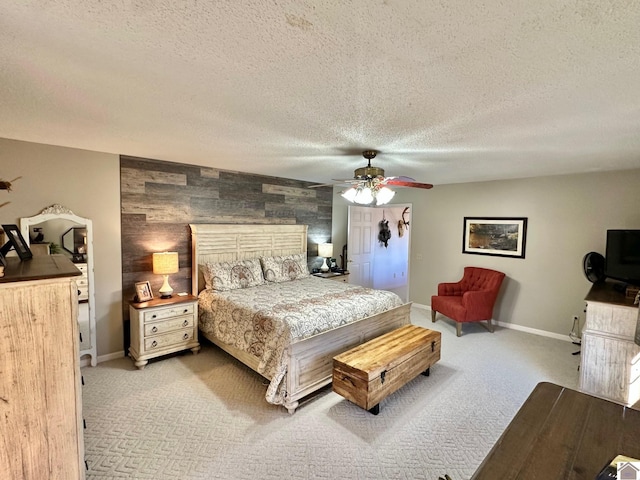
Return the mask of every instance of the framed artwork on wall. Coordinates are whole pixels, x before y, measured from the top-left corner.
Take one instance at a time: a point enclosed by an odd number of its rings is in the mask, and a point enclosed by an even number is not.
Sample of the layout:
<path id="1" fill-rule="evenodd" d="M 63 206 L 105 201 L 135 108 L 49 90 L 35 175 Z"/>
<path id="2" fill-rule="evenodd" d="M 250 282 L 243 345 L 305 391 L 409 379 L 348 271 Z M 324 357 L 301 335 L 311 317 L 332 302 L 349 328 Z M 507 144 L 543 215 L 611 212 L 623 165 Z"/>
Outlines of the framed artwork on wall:
<path id="1" fill-rule="evenodd" d="M 508 217 L 464 217 L 463 240 L 463 246 L 462 253 L 499 256 L 515 258 L 525 258 L 525 254 L 527 223 L 527 218 L 521 217 L 512 218 Z"/>

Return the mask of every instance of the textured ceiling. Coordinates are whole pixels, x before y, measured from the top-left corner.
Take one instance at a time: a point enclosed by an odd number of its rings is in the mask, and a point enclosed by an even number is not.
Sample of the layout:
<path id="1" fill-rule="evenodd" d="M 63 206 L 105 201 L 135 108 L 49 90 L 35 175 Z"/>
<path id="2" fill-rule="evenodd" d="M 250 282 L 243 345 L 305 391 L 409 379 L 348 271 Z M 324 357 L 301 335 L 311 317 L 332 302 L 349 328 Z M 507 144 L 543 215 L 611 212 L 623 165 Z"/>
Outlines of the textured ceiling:
<path id="1" fill-rule="evenodd" d="M 619 0 L 489 0 L 482 2 L 433 0 L 271 1 L 84 0 L 28 1 L 0 0 L 0 137 L 139 156 L 320 182 L 349 177 L 366 162 L 358 153 L 365 148 L 382 151 L 372 164 L 386 169 L 387 175 L 408 175 L 422 182 L 439 184 L 640 167 L 640 2 Z"/>

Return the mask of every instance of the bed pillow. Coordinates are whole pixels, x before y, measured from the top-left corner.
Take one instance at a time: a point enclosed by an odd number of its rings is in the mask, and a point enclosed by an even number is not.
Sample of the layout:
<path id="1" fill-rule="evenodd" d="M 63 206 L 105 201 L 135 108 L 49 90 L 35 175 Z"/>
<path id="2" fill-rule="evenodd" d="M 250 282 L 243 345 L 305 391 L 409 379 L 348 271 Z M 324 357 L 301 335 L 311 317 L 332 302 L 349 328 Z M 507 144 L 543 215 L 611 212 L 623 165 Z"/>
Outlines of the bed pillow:
<path id="1" fill-rule="evenodd" d="M 267 282 L 272 282 L 279 283 L 309 276 L 309 272 L 307 264 L 307 258 L 305 253 L 291 255 L 267 257 L 261 257 L 260 260 L 264 277 Z"/>
<path id="2" fill-rule="evenodd" d="M 240 260 L 232 262 L 224 262 L 216 263 L 208 262 L 203 265 L 203 272 L 206 288 L 218 291 L 225 291 L 251 287 L 261 285 L 265 283 L 260 262 L 257 258 L 249 260 Z"/>

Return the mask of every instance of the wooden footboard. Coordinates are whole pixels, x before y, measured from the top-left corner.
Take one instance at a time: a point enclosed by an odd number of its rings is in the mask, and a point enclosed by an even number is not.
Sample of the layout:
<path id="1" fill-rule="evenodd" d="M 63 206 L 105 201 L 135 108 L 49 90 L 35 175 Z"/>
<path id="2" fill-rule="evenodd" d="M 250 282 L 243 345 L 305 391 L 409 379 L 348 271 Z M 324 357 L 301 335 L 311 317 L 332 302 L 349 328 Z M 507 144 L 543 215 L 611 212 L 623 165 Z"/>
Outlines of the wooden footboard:
<path id="1" fill-rule="evenodd" d="M 287 397 L 284 406 L 292 414 L 298 406 L 300 399 L 331 383 L 332 375 L 333 357 L 355 346 L 402 326 L 410 323 L 410 315 L 411 303 L 403 305 L 381 313 L 305 339 L 291 345 L 289 352 L 287 370 Z M 227 344 L 203 333 L 203 335 L 219 347 L 252 369 L 257 372 L 259 359 L 252 355 Z"/>
<path id="2" fill-rule="evenodd" d="M 410 316 L 411 302 L 381 313 L 305 339 L 291 345 L 289 349 L 289 358 L 287 376 L 287 398 L 284 406 L 288 409 L 289 413 L 293 413 L 297 407 L 300 399 L 330 383 L 332 378 L 333 357 L 351 348 L 399 327 L 410 323 Z"/>

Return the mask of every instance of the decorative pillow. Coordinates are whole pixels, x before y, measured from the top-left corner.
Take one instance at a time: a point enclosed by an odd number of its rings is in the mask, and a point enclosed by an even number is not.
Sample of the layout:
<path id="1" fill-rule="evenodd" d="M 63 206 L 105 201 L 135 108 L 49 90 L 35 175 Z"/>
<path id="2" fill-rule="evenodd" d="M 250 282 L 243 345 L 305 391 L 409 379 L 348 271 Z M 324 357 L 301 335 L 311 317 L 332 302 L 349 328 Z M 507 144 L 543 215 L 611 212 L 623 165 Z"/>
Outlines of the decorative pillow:
<path id="1" fill-rule="evenodd" d="M 260 261 L 262 265 L 262 270 L 266 281 L 278 283 L 292 280 L 308 276 L 309 272 L 307 264 L 307 258 L 305 253 L 301 253 L 284 256 L 261 257 Z"/>
<path id="2" fill-rule="evenodd" d="M 265 283 L 259 259 L 252 259 L 250 260 L 241 260 L 233 262 L 227 262 L 215 263 L 207 262 L 203 267 L 203 272 L 206 288 L 219 291 L 225 291 L 256 286 L 260 285 Z"/>

